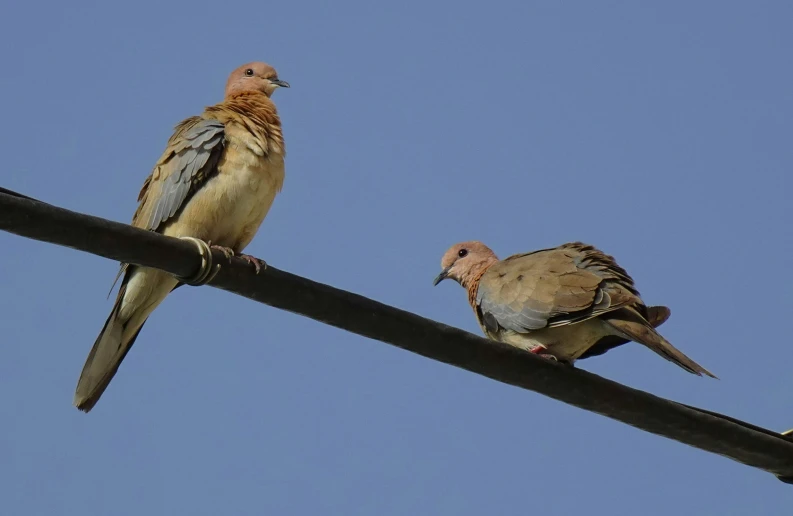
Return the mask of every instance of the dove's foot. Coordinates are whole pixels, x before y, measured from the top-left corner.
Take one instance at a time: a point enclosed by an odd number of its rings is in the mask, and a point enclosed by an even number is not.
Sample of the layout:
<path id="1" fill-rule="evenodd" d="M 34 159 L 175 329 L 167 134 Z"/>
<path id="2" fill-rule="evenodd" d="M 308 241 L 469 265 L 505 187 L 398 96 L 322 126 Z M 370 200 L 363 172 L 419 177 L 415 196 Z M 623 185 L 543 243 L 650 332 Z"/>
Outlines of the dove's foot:
<path id="1" fill-rule="evenodd" d="M 210 248 L 213 249 L 221 251 L 229 261 L 231 261 L 231 257 L 235 256 L 235 253 L 231 248 L 217 245 L 211 245 L 210 243 Z"/>
<path id="2" fill-rule="evenodd" d="M 265 261 L 249 255 L 244 254 L 240 254 L 239 257 L 244 260 L 250 264 L 254 266 L 256 275 L 257 273 L 258 275 L 262 268 L 267 269 L 267 264 Z"/>
<path id="3" fill-rule="evenodd" d="M 531 349 L 530 352 L 548 360 L 559 361 L 557 357 L 551 354 L 547 353 L 547 348 L 541 345 L 537 345 L 537 346 Z"/>

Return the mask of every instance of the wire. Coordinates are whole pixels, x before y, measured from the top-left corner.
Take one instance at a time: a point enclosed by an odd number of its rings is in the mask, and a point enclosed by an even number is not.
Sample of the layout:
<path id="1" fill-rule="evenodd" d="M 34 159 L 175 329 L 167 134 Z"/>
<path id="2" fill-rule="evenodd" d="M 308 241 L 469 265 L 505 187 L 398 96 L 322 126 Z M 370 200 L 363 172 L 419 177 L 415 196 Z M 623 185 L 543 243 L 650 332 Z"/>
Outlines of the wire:
<path id="1" fill-rule="evenodd" d="M 243 259 L 231 258 L 210 281 L 209 285 L 376 340 L 512 385 L 536 392 L 566 403 L 771 473 L 784 482 L 793 484 L 793 438 L 721 414 L 671 401 L 614 382 L 585 371 L 549 361 L 501 343 L 489 340 L 370 299 L 267 266 L 259 275 Z M 25 237 L 68 247 L 122 262 L 157 268 L 183 278 L 193 277 L 207 258 L 201 257 L 193 242 L 167 237 L 119 223 L 59 208 L 0 188 L 0 229 Z M 211 250 L 215 264 L 224 259 L 220 251 Z"/>

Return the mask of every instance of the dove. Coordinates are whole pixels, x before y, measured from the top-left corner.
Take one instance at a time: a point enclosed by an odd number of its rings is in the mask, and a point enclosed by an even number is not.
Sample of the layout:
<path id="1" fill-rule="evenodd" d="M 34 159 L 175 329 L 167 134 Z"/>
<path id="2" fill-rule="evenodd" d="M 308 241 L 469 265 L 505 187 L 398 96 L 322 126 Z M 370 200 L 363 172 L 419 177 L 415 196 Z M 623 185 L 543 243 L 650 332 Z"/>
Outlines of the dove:
<path id="1" fill-rule="evenodd" d="M 629 341 L 640 343 L 690 373 L 717 377 L 677 349 L 654 329 L 670 316 L 669 308 L 661 306 L 648 308 L 642 300 L 632 278 L 613 258 L 590 245 L 579 242 L 567 243 L 555 248 L 514 255 L 500 261 L 490 248 L 477 240 L 453 245 L 442 257 L 440 274 L 434 279 L 434 286 L 448 278 L 456 281 L 467 290 L 469 302 L 483 331 L 487 337 L 548 358 L 572 365 L 578 360 L 602 354 Z"/>
<path id="2" fill-rule="evenodd" d="M 286 152 L 280 119 L 271 96 L 278 87 L 289 87 L 288 83 L 280 79 L 272 66 L 261 62 L 253 62 L 241 66 L 231 73 L 226 84 L 224 101 L 205 108 L 201 115 L 188 118 L 177 125 L 163 153 L 144 182 L 138 197 L 138 206 L 130 224 L 136 227 L 174 237 L 200 239 L 229 256 L 240 253 L 250 243 L 282 187 L 285 176 L 284 160 Z M 148 318 L 169 293 L 183 283 L 169 273 L 150 268 L 123 264 L 117 278 L 123 276 L 115 303 L 87 358 L 76 387 L 74 405 L 87 413 L 94 407 L 113 378 Z M 248 255 L 241 256 L 259 271 L 260 261 Z"/>

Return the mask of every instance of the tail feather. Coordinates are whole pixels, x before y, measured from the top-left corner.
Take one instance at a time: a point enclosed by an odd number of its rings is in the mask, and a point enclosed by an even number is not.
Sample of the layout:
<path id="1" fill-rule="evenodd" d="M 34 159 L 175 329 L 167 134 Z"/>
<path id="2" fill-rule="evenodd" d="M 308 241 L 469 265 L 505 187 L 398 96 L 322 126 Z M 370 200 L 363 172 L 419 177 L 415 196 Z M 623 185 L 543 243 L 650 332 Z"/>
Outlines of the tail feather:
<path id="1" fill-rule="evenodd" d="M 643 344 L 661 356 L 688 371 L 699 376 L 703 374 L 717 379 L 716 376 L 677 349 L 637 314 L 631 310 L 630 313 L 619 311 L 610 313 L 608 318 L 604 317 L 604 321 L 630 340 Z M 628 315 L 628 317 L 613 317 L 617 315 Z"/>
<path id="2" fill-rule="evenodd" d="M 659 305 L 657 306 L 651 306 L 647 307 L 647 320 L 654 329 L 658 327 L 668 320 L 671 315 L 671 311 L 668 307 Z"/>
<path id="3" fill-rule="evenodd" d="M 74 406 L 85 412 L 89 412 L 96 404 L 117 372 L 120 365 L 133 345 L 149 316 L 168 294 L 182 285 L 167 273 L 153 269 L 127 266 L 122 268 L 124 275 L 114 306 L 87 358 L 79 379 L 74 398 Z"/>
<path id="4" fill-rule="evenodd" d="M 612 334 L 601 338 L 598 342 L 581 354 L 578 358 L 580 360 L 597 356 L 602 355 L 610 350 L 630 342 L 630 339 L 624 337 L 616 334 Z M 647 322 L 654 328 L 658 327 L 668 320 L 671 314 L 669 307 L 660 306 L 651 306 L 647 307 Z"/>
<path id="5" fill-rule="evenodd" d="M 118 370 L 121 363 L 133 345 L 142 328 L 143 324 L 125 341 L 124 337 L 126 326 L 125 322 L 119 319 L 119 309 L 123 295 L 123 291 L 119 296 L 102 330 L 96 340 L 87 358 L 79 379 L 74 398 L 74 405 L 80 410 L 87 413 L 95 406 Z"/>

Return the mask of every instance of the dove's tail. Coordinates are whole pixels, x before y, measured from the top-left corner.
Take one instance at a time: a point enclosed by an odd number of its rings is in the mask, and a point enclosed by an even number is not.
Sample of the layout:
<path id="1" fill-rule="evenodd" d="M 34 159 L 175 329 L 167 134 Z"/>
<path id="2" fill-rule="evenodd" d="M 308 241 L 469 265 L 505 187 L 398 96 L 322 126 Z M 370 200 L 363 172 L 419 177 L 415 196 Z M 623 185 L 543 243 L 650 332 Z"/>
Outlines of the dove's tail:
<path id="1" fill-rule="evenodd" d="M 87 358 L 78 382 L 74 399 L 74 405 L 81 411 L 88 412 L 95 406 L 118 370 L 119 366 L 134 343 L 143 325 L 142 323 L 133 334 L 125 339 L 125 324 L 119 317 L 119 312 L 122 296 L 117 301 Z"/>
<path id="2" fill-rule="evenodd" d="M 688 371 L 699 376 L 703 374 L 713 378 L 717 377 L 676 348 L 631 309 L 624 309 L 608 314 L 615 317 L 604 318 L 604 321 L 625 337 L 646 346 L 661 356 Z M 619 317 L 626 314 L 628 317 Z"/>
<path id="3" fill-rule="evenodd" d="M 150 314 L 178 284 L 177 280 L 165 272 L 139 267 L 129 267 L 120 286 L 118 296 L 111 312 L 89 354 L 78 381 L 73 404 L 83 412 L 89 412 L 96 404 L 117 372 L 121 363 L 133 345 Z"/>

